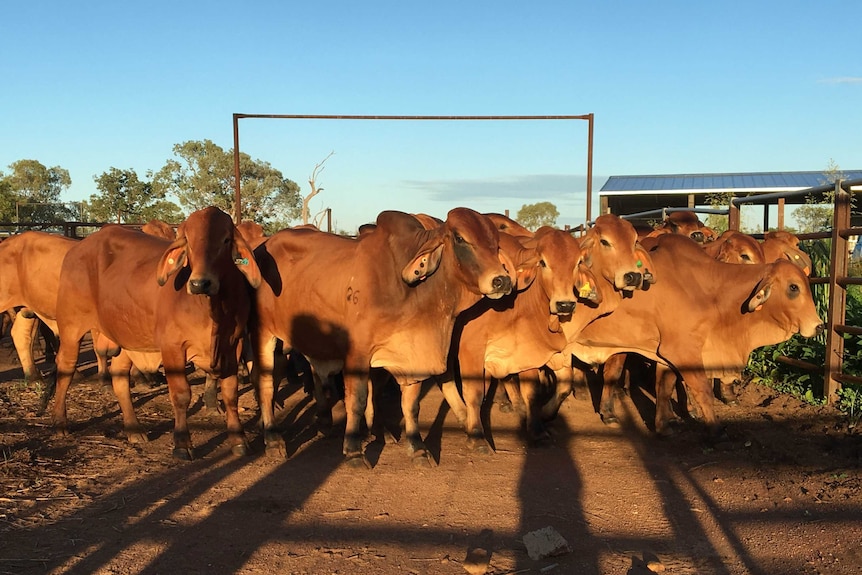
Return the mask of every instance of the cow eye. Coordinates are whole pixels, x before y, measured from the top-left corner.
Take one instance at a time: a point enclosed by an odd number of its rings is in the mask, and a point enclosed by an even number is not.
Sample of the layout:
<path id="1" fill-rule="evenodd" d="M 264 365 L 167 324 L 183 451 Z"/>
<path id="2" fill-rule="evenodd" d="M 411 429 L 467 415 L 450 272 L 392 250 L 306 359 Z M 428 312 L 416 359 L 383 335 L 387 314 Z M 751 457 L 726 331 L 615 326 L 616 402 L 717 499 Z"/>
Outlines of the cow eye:
<path id="1" fill-rule="evenodd" d="M 541 267 L 545 268 L 547 267 L 546 263 L 544 259 L 541 259 L 539 263 Z"/>
<path id="2" fill-rule="evenodd" d="M 793 293 L 799 292 L 799 286 L 796 284 L 790 284 L 789 286 L 789 290 Z"/>
<path id="3" fill-rule="evenodd" d="M 746 261 L 750 261 L 751 259 L 749 255 L 747 254 L 741 254 L 741 259 Z"/>
<path id="4" fill-rule="evenodd" d="M 464 244 L 467 242 L 466 241 L 461 235 L 456 233 L 454 236 L 455 242 L 459 244 Z"/>
<path id="5" fill-rule="evenodd" d="M 611 244 L 605 239 L 601 239 L 600 241 L 603 246 L 607 247 L 611 247 Z"/>

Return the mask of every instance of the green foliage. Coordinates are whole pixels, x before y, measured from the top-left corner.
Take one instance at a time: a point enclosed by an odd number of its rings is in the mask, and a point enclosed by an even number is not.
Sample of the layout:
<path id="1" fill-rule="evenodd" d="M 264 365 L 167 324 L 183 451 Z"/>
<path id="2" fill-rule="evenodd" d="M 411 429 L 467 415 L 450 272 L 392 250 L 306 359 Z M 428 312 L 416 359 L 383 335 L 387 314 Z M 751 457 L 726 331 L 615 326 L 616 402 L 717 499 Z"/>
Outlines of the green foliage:
<path id="1" fill-rule="evenodd" d="M 210 140 L 188 141 L 174 146 L 174 153 L 178 160 L 170 160 L 153 178 L 153 189 L 163 195 L 172 193 L 186 210 L 193 211 L 211 205 L 217 206 L 231 215 L 235 214 L 234 169 L 233 151 L 226 151 Z M 298 185 L 281 174 L 267 162 L 252 159 L 246 154 L 240 153 L 240 170 L 242 201 L 242 218 L 256 221 L 267 227 L 284 227 L 299 216 L 301 201 Z"/>
<path id="2" fill-rule="evenodd" d="M 60 199 L 61 193 L 71 185 L 69 171 L 58 166 L 48 168 L 36 160 L 24 159 L 9 164 L 10 174 L 0 173 L 0 208 L 3 220 L 10 221 L 16 220 L 22 222 L 59 222 L 75 218 L 78 213 Z"/>
<path id="3" fill-rule="evenodd" d="M 91 195 L 86 207 L 87 215 L 90 221 L 126 223 L 144 223 L 154 218 L 169 222 L 177 222 L 183 219 L 181 208 L 172 202 L 165 200 L 163 191 L 155 191 L 150 180 L 141 180 L 133 169 L 123 170 L 113 167 L 110 170 L 94 177 L 99 194 Z M 147 176 L 151 179 L 152 175 L 148 172 Z"/>
<path id="4" fill-rule="evenodd" d="M 557 208 L 553 203 L 545 201 L 533 204 L 523 205 L 516 215 L 516 221 L 528 229 L 535 231 L 537 229 L 542 226 L 555 226 L 559 213 Z"/>

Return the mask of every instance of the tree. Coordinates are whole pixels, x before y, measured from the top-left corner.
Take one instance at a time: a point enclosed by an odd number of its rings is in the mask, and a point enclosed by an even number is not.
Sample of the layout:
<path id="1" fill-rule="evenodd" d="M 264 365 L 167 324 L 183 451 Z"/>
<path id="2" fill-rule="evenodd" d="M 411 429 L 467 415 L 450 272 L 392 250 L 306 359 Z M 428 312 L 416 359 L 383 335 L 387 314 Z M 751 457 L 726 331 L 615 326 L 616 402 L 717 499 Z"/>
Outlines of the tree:
<path id="1" fill-rule="evenodd" d="M 309 206 L 310 200 L 324 190 L 321 188 L 317 187 L 316 177 L 324 170 L 324 163 L 335 153 L 332 150 L 329 155 L 320 162 L 316 164 L 311 175 L 308 180 L 311 191 L 303 198 L 301 211 L 303 224 L 309 224 Z"/>
<path id="2" fill-rule="evenodd" d="M 94 177 L 99 194 L 91 195 L 86 207 L 88 216 L 92 221 L 115 221 L 119 223 L 143 223 L 154 218 L 169 222 L 177 222 L 183 220 L 183 214 L 178 205 L 164 199 L 165 193 L 153 189 L 151 173 L 147 173 L 148 180 L 141 181 L 133 169 L 121 170 L 113 166 L 106 172 Z"/>
<path id="3" fill-rule="evenodd" d="M 69 171 L 58 166 L 48 168 L 38 161 L 26 159 L 16 161 L 9 165 L 10 175 L 0 173 L 0 181 L 5 183 L 6 202 L 15 197 L 15 217 L 22 222 L 56 222 L 72 219 L 78 214 L 60 199 L 61 193 L 71 185 Z"/>
<path id="4" fill-rule="evenodd" d="M 173 151 L 179 160 L 168 160 L 165 166 L 153 177 L 153 189 L 159 193 L 174 195 L 185 210 L 192 211 L 211 205 L 216 206 L 230 214 L 235 214 L 234 171 L 233 151 L 226 151 L 210 140 L 188 141 L 174 146 Z M 301 198 L 298 184 L 286 178 L 268 163 L 260 160 L 253 160 L 246 154 L 240 153 L 240 171 L 242 202 L 242 218 L 256 221 L 269 230 L 287 226 L 290 221 L 299 216 Z"/>
<path id="5" fill-rule="evenodd" d="M 522 206 L 518 212 L 516 217 L 516 221 L 525 227 L 534 231 L 542 226 L 554 226 L 559 215 L 559 212 L 554 204 L 546 201 Z"/>
<path id="6" fill-rule="evenodd" d="M 812 197 L 806 197 L 806 203 L 798 207 L 793 211 L 793 215 L 799 226 L 800 233 L 812 233 L 830 230 L 832 226 L 834 206 L 834 191 L 824 194 L 826 203 L 819 203 L 825 200 Z M 832 184 L 845 177 L 839 166 L 830 158 L 821 180 L 821 185 Z"/>

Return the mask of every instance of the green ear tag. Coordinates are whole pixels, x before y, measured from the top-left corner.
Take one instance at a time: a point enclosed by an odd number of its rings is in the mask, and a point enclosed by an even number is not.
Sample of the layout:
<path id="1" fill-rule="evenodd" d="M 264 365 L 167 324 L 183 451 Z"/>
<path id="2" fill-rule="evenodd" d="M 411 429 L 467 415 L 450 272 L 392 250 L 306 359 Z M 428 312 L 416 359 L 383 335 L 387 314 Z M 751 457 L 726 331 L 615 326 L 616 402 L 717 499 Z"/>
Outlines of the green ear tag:
<path id="1" fill-rule="evenodd" d="M 248 265 L 249 261 L 248 258 L 236 258 L 235 260 L 235 264 L 238 265 Z"/>
<path id="2" fill-rule="evenodd" d="M 636 266 L 639 268 L 643 267 L 643 264 L 641 260 L 640 259 L 636 262 Z"/>

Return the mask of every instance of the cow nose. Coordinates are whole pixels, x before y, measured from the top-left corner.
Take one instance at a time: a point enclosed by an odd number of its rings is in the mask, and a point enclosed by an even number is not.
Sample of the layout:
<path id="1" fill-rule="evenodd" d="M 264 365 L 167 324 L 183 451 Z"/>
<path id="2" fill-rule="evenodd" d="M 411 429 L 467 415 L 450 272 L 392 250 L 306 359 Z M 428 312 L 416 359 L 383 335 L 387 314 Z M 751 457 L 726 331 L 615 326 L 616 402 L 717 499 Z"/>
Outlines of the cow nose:
<path id="1" fill-rule="evenodd" d="M 826 325 L 825 323 L 820 323 L 815 329 L 816 335 L 820 335 L 824 332 Z"/>
<path id="2" fill-rule="evenodd" d="M 510 293 L 512 288 L 512 282 L 510 276 L 495 276 L 492 281 L 492 289 L 497 293 L 502 292 L 506 294 Z"/>
<path id="3" fill-rule="evenodd" d="M 642 281 L 642 274 L 637 272 L 628 272 L 624 274 L 624 281 L 626 286 L 640 286 Z"/>
<path id="4" fill-rule="evenodd" d="M 190 291 L 193 294 L 209 294 L 212 286 L 211 280 L 207 279 L 196 279 L 189 281 Z"/>
<path id="5" fill-rule="evenodd" d="M 556 313 L 565 315 L 570 314 L 574 311 L 575 305 L 575 301 L 557 301 L 556 304 Z"/>
<path id="6" fill-rule="evenodd" d="M 643 277 L 643 281 L 644 283 L 653 284 L 655 283 L 655 279 L 653 275 L 649 272 L 644 272 Z"/>
<path id="7" fill-rule="evenodd" d="M 691 239 L 699 243 L 704 243 L 705 239 L 703 232 L 697 231 L 690 234 Z"/>

